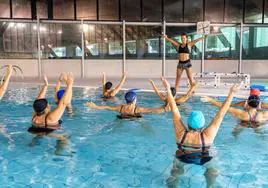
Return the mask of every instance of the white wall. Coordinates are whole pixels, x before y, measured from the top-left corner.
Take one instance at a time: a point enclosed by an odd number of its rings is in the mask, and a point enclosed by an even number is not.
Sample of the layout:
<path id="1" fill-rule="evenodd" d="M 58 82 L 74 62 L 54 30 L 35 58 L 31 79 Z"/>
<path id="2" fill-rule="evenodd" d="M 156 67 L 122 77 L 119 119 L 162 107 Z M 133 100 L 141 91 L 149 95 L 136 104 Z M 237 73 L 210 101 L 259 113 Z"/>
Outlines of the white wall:
<path id="1" fill-rule="evenodd" d="M 126 60 L 126 68 L 129 77 L 141 77 L 145 78 L 154 77 L 159 77 L 162 73 L 162 60 Z M 107 72 L 107 76 L 114 77 L 120 77 L 122 72 L 122 60 L 85 60 L 85 78 L 95 77 L 99 77 L 103 72 Z M 73 72 L 76 78 L 81 78 L 81 60 L 54 60 L 42 60 L 43 66 L 43 72 L 49 77 L 58 77 L 59 73 L 64 72 Z M 268 60 L 243 60 L 242 67 L 242 73 L 249 73 L 253 77 L 264 77 L 268 78 Z M 8 64 L 19 65 L 23 70 L 25 77 L 38 77 L 38 60 L 32 59 L 0 59 L 0 66 Z M 217 72 L 230 73 L 238 70 L 238 60 L 205 60 L 205 72 Z M 176 73 L 176 69 L 178 61 L 176 60 L 166 60 L 166 77 L 175 77 Z M 193 72 L 200 72 L 201 68 L 201 60 L 192 60 Z M 185 73 L 183 76 L 186 77 Z"/>

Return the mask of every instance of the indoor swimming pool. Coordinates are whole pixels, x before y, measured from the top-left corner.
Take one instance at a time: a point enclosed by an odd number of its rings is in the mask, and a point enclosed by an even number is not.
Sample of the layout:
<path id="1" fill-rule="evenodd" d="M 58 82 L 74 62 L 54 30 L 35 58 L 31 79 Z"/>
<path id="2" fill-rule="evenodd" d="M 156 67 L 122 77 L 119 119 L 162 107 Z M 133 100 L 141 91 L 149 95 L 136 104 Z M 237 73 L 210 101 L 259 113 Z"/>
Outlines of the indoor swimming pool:
<path id="1" fill-rule="evenodd" d="M 30 126 L 33 102 L 38 92 L 38 88 L 21 86 L 19 87 L 10 87 L 0 105 L 1 114 L 0 119 L 1 132 L 0 137 L 0 177 L 1 187 L 94 187 L 98 188 L 107 187 L 111 188 L 136 187 L 148 188 L 167 187 L 173 168 L 174 159 L 176 148 L 172 117 L 170 112 L 159 114 L 148 114 L 137 120 L 120 120 L 116 118 L 117 113 L 109 111 L 100 111 L 89 109 L 86 105 L 86 101 L 92 101 L 99 105 L 119 105 L 124 103 L 122 90 L 116 99 L 104 102 L 101 98 L 101 89 L 74 88 L 74 93 L 72 102 L 74 110 L 74 116 L 64 115 L 62 127 L 57 133 L 66 135 L 69 140 L 68 145 L 62 146 L 56 139 L 45 137 L 39 140 L 26 131 Z M 268 188 L 268 127 L 264 125 L 256 129 L 248 128 L 239 128 L 239 121 L 230 115 L 226 115 L 211 150 L 213 160 L 209 162 L 211 166 L 217 173 L 216 182 L 213 187 L 257 187 Z M 177 169 L 179 175 L 172 187 L 206 187 L 207 183 L 204 173 L 207 167 L 190 164 L 184 164 L 182 169 Z M 192 109 L 203 111 L 206 118 L 206 126 L 215 115 L 217 108 L 201 102 L 199 97 L 194 97 L 180 107 L 181 112 L 184 122 Z M 139 92 L 137 104 L 143 107 L 158 107 L 164 105 L 154 93 L 144 92 Z M 47 98 L 54 109 L 53 99 L 54 89 L 50 88 Z"/>

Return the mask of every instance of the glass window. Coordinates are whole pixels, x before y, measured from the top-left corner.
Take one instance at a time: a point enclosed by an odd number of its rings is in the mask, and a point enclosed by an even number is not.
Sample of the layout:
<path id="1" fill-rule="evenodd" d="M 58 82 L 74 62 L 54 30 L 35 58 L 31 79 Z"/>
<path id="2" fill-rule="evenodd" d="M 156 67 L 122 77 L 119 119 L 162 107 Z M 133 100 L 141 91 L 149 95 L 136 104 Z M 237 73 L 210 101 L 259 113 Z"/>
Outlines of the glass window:
<path id="1" fill-rule="evenodd" d="M 42 58 L 66 58 L 68 59 L 81 58 L 81 52 L 79 52 L 79 48 L 81 49 L 82 45 L 81 44 L 81 28 L 80 24 L 41 24 L 40 27 L 40 38 L 42 54 Z"/>
<path id="2" fill-rule="evenodd" d="M 201 37 L 201 35 L 194 34 L 196 33 L 196 27 L 194 26 L 189 26 L 187 27 L 167 27 L 166 32 L 169 37 L 179 42 L 181 42 L 181 36 L 179 36 L 183 33 L 187 33 L 189 37 L 188 38 L 189 41 L 194 40 Z M 173 46 L 170 42 L 166 41 L 166 58 L 169 59 L 177 59 L 177 50 L 175 46 Z M 191 59 L 201 59 L 202 53 L 202 43 L 200 42 L 193 46 L 191 53 Z"/>
<path id="3" fill-rule="evenodd" d="M 32 23 L 24 23 L 4 22 L 0 22 L 1 27 L 3 32 L 3 37 L 1 37 L 0 46 L 1 57 L 0 58 L 8 59 L 9 58 L 14 59 L 18 58 L 22 59 L 35 58 L 38 56 L 37 51 L 37 36 L 36 25 Z"/>
<path id="4" fill-rule="evenodd" d="M 240 23 L 243 19 L 243 0 L 225 0 L 225 22 L 238 22 Z"/>
<path id="5" fill-rule="evenodd" d="M 245 22 L 248 23 L 262 23 L 262 14 L 263 4 L 263 0 L 245 0 Z"/>
<path id="6" fill-rule="evenodd" d="M 129 59 L 161 59 L 161 39 L 160 35 L 161 35 L 162 28 L 158 26 L 127 26 L 126 29 L 126 57 Z"/>
<path id="7" fill-rule="evenodd" d="M 10 4 L 9 0 L 1 0 L 0 3 L 0 18 L 10 18 Z"/>
<path id="8" fill-rule="evenodd" d="M 118 0 L 99 0 L 99 19 L 102 20 L 119 20 L 119 9 L 118 11 L 119 5 Z"/>
<path id="9" fill-rule="evenodd" d="M 56 19 L 74 19 L 74 0 L 53 0 L 53 18 Z"/>
<path id="10" fill-rule="evenodd" d="M 94 58 L 109 59 L 117 59 L 122 58 L 122 26 L 112 25 L 94 25 L 84 24 L 83 29 L 84 37 L 85 41 L 85 58 L 89 58 L 90 59 Z"/>
<path id="11" fill-rule="evenodd" d="M 121 18 L 122 20 L 131 21 L 141 21 L 141 3 L 139 1 L 135 0 L 121 0 Z"/>
<path id="12" fill-rule="evenodd" d="M 268 43 L 266 39 L 267 39 L 268 35 L 268 27 L 256 27 L 252 26 L 250 27 L 244 27 L 243 34 L 243 59 L 268 59 L 267 49 L 268 47 Z"/>
<path id="13" fill-rule="evenodd" d="M 268 0 L 264 0 L 264 23 L 268 23 Z"/>
<path id="14" fill-rule="evenodd" d="M 97 20 L 96 5 L 96 0 L 76 0 L 76 7 L 77 15 L 77 19 L 92 20 Z"/>
<path id="15" fill-rule="evenodd" d="M 31 1 L 29 0 L 12 0 L 12 8 L 13 18 L 31 18 Z"/>
<path id="16" fill-rule="evenodd" d="M 43 19 L 47 19 L 48 17 L 48 7 L 47 0 L 37 0 L 36 2 L 36 6 L 37 18 Z"/>
<path id="17" fill-rule="evenodd" d="M 203 0 L 185 0 L 184 18 L 184 22 L 196 22 L 203 21 Z"/>
<path id="18" fill-rule="evenodd" d="M 218 30 L 218 34 L 209 36 L 206 38 L 205 53 L 205 59 L 237 59 L 239 58 L 239 54 L 240 34 L 239 36 L 240 30 L 236 27 L 214 27 L 214 30 Z"/>
<path id="19" fill-rule="evenodd" d="M 166 0 L 164 6 L 164 16 L 166 21 L 173 22 L 182 22 L 183 20 L 183 0 Z"/>
<path id="20" fill-rule="evenodd" d="M 209 20 L 211 22 L 223 22 L 224 20 L 224 1 L 222 0 L 205 0 L 205 20 Z"/>
<path id="21" fill-rule="evenodd" d="M 143 11 L 143 21 L 161 21 L 162 19 L 162 0 L 144 0 L 142 1 L 143 3 L 142 7 Z"/>

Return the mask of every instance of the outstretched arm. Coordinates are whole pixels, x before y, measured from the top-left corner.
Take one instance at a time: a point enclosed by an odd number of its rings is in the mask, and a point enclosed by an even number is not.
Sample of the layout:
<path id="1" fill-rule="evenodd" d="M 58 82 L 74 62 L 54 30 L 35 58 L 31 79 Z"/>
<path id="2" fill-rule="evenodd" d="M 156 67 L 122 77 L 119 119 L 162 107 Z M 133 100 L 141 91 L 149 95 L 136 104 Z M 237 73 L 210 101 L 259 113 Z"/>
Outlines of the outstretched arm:
<path id="1" fill-rule="evenodd" d="M 127 73 L 125 71 L 124 74 L 121 79 L 119 83 L 116 85 L 111 94 L 111 96 L 114 96 L 119 92 L 125 81 Z"/>
<path id="2" fill-rule="evenodd" d="M 268 104 L 267 103 L 263 103 L 262 101 L 261 106 L 261 108 L 268 108 Z"/>
<path id="3" fill-rule="evenodd" d="M 183 95 L 178 98 L 175 99 L 176 103 L 179 104 L 186 102 L 194 93 L 195 89 L 197 84 L 193 84 L 195 85 L 192 85 L 186 94 L 187 95 Z"/>
<path id="4" fill-rule="evenodd" d="M 68 74 L 66 79 L 65 81 L 67 86 L 64 93 L 63 97 L 60 100 L 56 108 L 48 115 L 48 119 L 47 119 L 49 124 L 54 124 L 58 122 L 62 116 L 64 112 L 67 105 L 71 103 L 72 97 L 73 78 L 73 76 L 72 74 Z"/>
<path id="5" fill-rule="evenodd" d="M 236 103 L 230 105 L 233 107 L 244 107 L 244 106 L 246 102 L 247 101 L 243 101 Z"/>
<path id="6" fill-rule="evenodd" d="M 103 74 L 102 83 L 103 95 L 105 94 L 105 89 L 106 79 L 106 75 L 104 71 Z"/>
<path id="7" fill-rule="evenodd" d="M 0 100 L 2 99 L 6 91 L 11 77 L 13 70 L 12 65 L 8 65 L 6 69 L 6 71 L 4 79 L 4 83 L 1 85 L 0 86 Z"/>
<path id="8" fill-rule="evenodd" d="M 180 46 L 178 45 L 182 44 L 170 38 L 166 35 L 162 35 L 162 37 L 166 39 L 166 40 L 170 42 L 175 46 Z"/>
<path id="9" fill-rule="evenodd" d="M 216 115 L 213 119 L 209 126 L 203 131 L 205 136 L 206 136 L 209 141 L 208 141 L 210 144 L 213 143 L 214 139 L 216 136 L 222 121 L 225 115 L 229 108 L 233 98 L 234 94 L 234 92 L 236 92 L 238 88 L 236 86 L 232 86 L 230 90 L 227 98 L 223 104 L 215 101 L 209 103 L 213 103 L 217 106 L 220 105 L 220 108 Z"/>
<path id="10" fill-rule="evenodd" d="M 166 98 L 159 90 L 155 84 L 152 80 L 149 80 L 155 92 L 158 96 L 160 99 L 160 100 L 165 101 L 166 99 Z"/>
<path id="11" fill-rule="evenodd" d="M 168 106 L 160 106 L 162 107 L 154 108 L 142 108 L 138 107 L 136 110 L 136 113 L 161 113 L 167 111 L 168 111 Z"/>
<path id="12" fill-rule="evenodd" d="M 200 37 L 202 38 L 199 38 L 188 43 L 189 47 L 191 47 L 195 45 L 197 43 L 205 39 L 205 37 Z"/>
<path id="13" fill-rule="evenodd" d="M 48 81 L 46 76 L 44 76 L 44 84 L 37 97 L 37 99 L 41 99 L 45 98 L 47 91 L 48 85 Z"/>
<path id="14" fill-rule="evenodd" d="M 88 104 L 87 102 L 87 106 L 90 108 L 100 110 L 107 110 L 116 111 L 120 111 L 121 107 L 122 106 L 98 106 L 94 103 L 93 102 L 89 102 Z"/>
<path id="15" fill-rule="evenodd" d="M 163 84 L 167 91 L 167 100 L 171 109 L 173 118 L 173 121 L 175 132 L 177 142 L 181 137 L 181 136 L 185 130 L 185 128 L 181 119 L 181 116 L 176 104 L 175 100 L 171 93 L 170 88 L 170 86 L 168 82 L 163 77 L 162 80 Z"/>

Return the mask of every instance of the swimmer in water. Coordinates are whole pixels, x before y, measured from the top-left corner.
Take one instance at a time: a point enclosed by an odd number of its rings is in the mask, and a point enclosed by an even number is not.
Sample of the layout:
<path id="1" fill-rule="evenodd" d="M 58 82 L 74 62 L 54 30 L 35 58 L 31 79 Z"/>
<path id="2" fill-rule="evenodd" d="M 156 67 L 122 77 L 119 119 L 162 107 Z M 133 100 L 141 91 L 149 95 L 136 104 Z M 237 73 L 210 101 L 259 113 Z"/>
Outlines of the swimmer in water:
<path id="1" fill-rule="evenodd" d="M 65 74 L 61 74 L 58 81 L 57 82 L 55 88 L 55 94 L 54 98 L 55 104 L 59 104 L 58 103 L 61 99 L 63 96 L 65 92 L 65 89 L 61 89 L 61 81 L 67 80 L 66 76 L 68 75 Z M 66 106 L 66 107 L 68 115 L 71 116 L 73 115 L 73 110 L 71 102 Z"/>
<path id="2" fill-rule="evenodd" d="M 209 126 L 205 127 L 205 117 L 201 111 L 192 111 L 188 119 L 187 127 L 183 122 L 179 111 L 174 98 L 170 90 L 170 86 L 168 82 L 163 77 L 162 79 L 163 84 L 167 91 L 167 100 L 171 109 L 176 140 L 178 148 L 176 152 L 176 165 L 174 162 L 174 167 L 172 171 L 171 176 L 167 181 L 168 187 L 173 187 L 176 183 L 179 175 L 182 175 L 175 169 L 178 168 L 183 171 L 181 168 L 180 163 L 189 164 L 204 165 L 212 159 L 212 156 L 209 155 L 209 149 L 211 145 L 212 145 L 220 127 L 222 121 L 232 101 L 234 93 L 237 91 L 237 87 L 233 86 L 230 90 L 229 94 L 227 98 L 213 119 L 210 123 Z M 218 173 L 213 169 L 207 167 L 205 174 L 207 181 L 208 185 L 213 184 L 214 181 Z"/>
<path id="3" fill-rule="evenodd" d="M 73 74 L 69 74 L 65 76 L 64 77 L 67 86 L 64 93 L 62 97 L 59 101 L 56 108 L 53 110 L 51 110 L 50 106 L 45 98 L 47 92 L 48 86 L 48 82 L 46 76 L 44 78 L 44 84 L 33 105 L 34 113 L 33 111 L 32 118 L 32 126 L 27 131 L 39 137 L 46 136 L 55 138 L 62 142 L 58 143 L 61 147 L 66 144 L 67 144 L 67 136 L 54 133 L 52 133 L 56 130 L 60 129 L 61 125 L 61 120 L 60 120 L 64 112 L 66 107 L 71 103 L 72 96 L 73 78 Z M 57 151 L 61 149 L 57 148 Z"/>
<path id="4" fill-rule="evenodd" d="M 246 110 L 249 106 L 248 104 L 248 100 L 246 100 L 230 105 L 233 107 L 242 107 Z M 253 96 L 254 95 L 259 97 L 260 95 L 260 90 L 256 89 L 251 89 L 250 92 L 250 96 Z M 264 103 L 265 102 L 260 102 L 257 108 L 259 110 L 264 108 L 268 108 L 268 104 Z"/>
<path id="5" fill-rule="evenodd" d="M 258 109 L 258 108 L 260 104 L 260 100 L 259 96 L 255 95 L 250 95 L 247 100 L 247 106 L 244 110 L 232 107 L 231 106 L 228 110 L 228 113 L 239 119 L 243 122 L 248 122 L 252 128 L 257 127 L 259 127 L 259 124 L 264 122 L 268 120 L 268 111 L 263 111 L 259 112 Z M 201 98 L 203 98 L 203 101 L 207 102 L 217 107 L 219 107 L 223 104 L 222 103 L 210 97 L 205 96 Z"/>
<path id="6" fill-rule="evenodd" d="M 107 83 L 106 79 L 106 75 L 104 71 L 103 73 L 103 78 L 102 82 L 103 92 L 103 98 L 106 99 L 110 99 L 116 96 L 117 93 L 119 92 L 125 81 L 127 73 L 125 72 L 120 81 L 114 88 L 112 88 L 113 84 L 109 81 Z"/>
<path id="7" fill-rule="evenodd" d="M 179 62 L 177 66 L 176 77 L 176 82 L 175 87 L 176 91 L 178 91 L 180 84 L 181 77 L 184 70 L 185 70 L 189 81 L 191 86 L 193 86 L 195 82 L 193 79 L 192 72 L 192 65 L 190 61 L 190 52 L 192 47 L 198 42 L 203 40 L 205 38 L 201 38 L 188 42 L 188 35 L 184 33 L 181 35 L 181 39 L 182 43 L 176 41 L 170 38 L 166 35 L 163 35 L 163 38 L 172 43 L 172 45 L 176 47 L 178 55 L 178 58 Z"/>
<path id="8" fill-rule="evenodd" d="M 6 70 L 3 84 L 0 85 L 0 100 L 2 99 L 6 91 L 11 77 L 13 70 L 12 65 L 8 65 L 6 68 Z"/>
<path id="9" fill-rule="evenodd" d="M 183 103 L 184 103 L 189 100 L 189 98 L 193 95 L 197 84 L 195 83 L 192 85 L 191 85 L 190 89 L 188 91 L 185 95 L 181 95 L 180 97 L 176 97 L 176 89 L 173 87 L 170 88 L 172 95 L 175 99 L 176 104 L 179 105 Z M 159 96 L 160 100 L 165 101 L 167 104 L 167 97 L 161 93 L 155 84 L 151 79 L 150 82 L 151 83 L 154 90 L 157 95 Z"/>
<path id="10" fill-rule="evenodd" d="M 146 113 L 160 113 L 168 110 L 168 105 L 159 107 L 157 108 L 148 108 L 138 107 L 136 104 L 137 99 L 137 95 L 135 91 L 131 90 L 125 94 L 125 96 L 126 104 L 117 106 L 98 106 L 92 102 L 90 102 L 86 105 L 90 108 L 101 110 L 108 110 L 117 111 L 120 113 L 117 117 L 121 119 L 125 119 L 138 118 L 142 117 L 141 114 Z"/>

